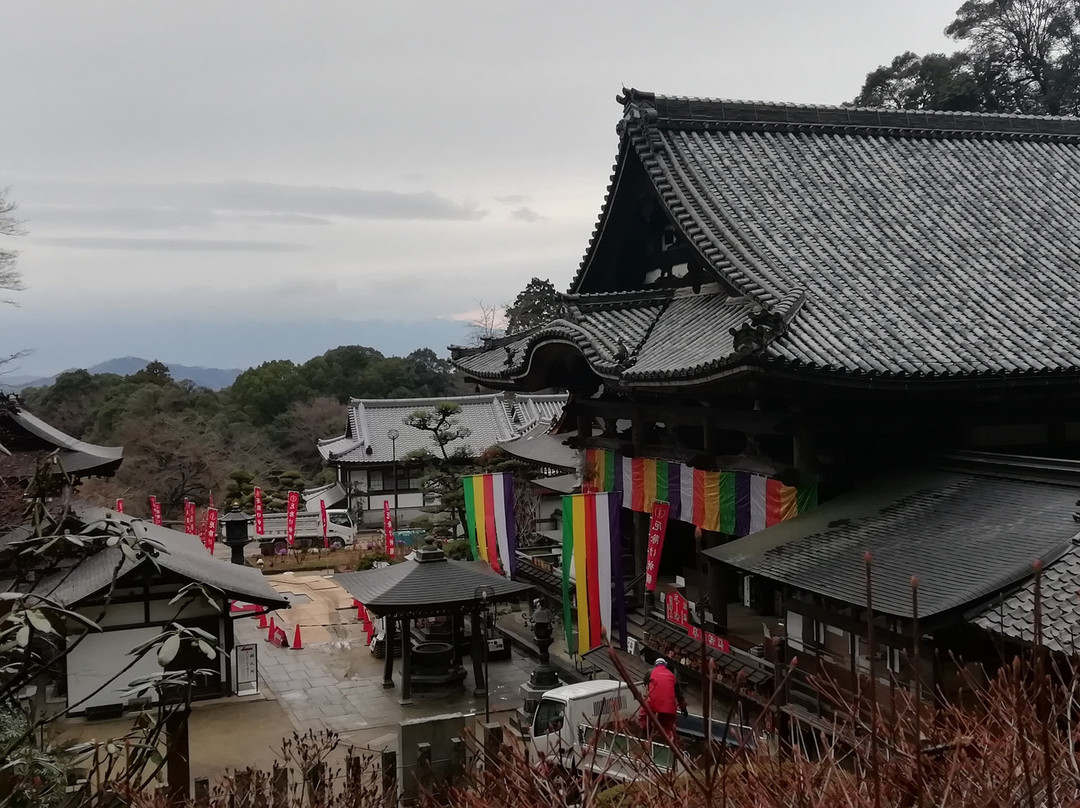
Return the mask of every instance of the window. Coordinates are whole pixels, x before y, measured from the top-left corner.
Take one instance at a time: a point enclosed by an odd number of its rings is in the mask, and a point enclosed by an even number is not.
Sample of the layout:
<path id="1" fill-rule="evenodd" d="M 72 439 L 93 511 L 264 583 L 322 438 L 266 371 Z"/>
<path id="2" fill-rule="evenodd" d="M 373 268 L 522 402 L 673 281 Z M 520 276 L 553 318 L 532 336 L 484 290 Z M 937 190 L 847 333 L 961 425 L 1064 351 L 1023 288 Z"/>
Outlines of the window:
<path id="1" fill-rule="evenodd" d="M 383 470 L 368 470 L 368 492 L 375 492 L 384 490 L 383 487 Z"/>
<path id="2" fill-rule="evenodd" d="M 533 732 L 534 736 L 540 736 L 560 732 L 562 728 L 565 710 L 565 703 L 543 698 L 538 706 L 534 719 Z"/>
<path id="3" fill-rule="evenodd" d="M 425 475 L 423 469 L 418 467 L 404 467 L 399 465 L 397 469 L 397 488 L 398 492 L 419 490 L 422 486 L 422 482 Z M 368 492 L 388 492 L 394 490 L 394 474 L 392 468 L 374 469 L 368 471 Z"/>

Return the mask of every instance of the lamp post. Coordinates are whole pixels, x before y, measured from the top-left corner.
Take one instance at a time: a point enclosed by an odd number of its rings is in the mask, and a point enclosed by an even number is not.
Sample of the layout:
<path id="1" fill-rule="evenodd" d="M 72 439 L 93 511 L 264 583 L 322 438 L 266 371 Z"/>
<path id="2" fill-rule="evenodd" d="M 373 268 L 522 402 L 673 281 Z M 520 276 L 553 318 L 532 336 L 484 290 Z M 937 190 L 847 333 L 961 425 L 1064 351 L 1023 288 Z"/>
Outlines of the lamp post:
<path id="1" fill-rule="evenodd" d="M 483 640 L 484 644 L 484 685 L 485 707 L 485 723 L 490 722 L 490 696 L 489 657 L 488 614 L 488 603 L 495 593 L 493 587 L 485 585 L 478 587 L 474 590 L 474 598 L 480 599 L 482 606 Z"/>
<path id="2" fill-rule="evenodd" d="M 393 521 L 395 532 L 398 527 L 398 485 L 396 461 L 396 440 L 401 436 L 397 429 L 392 428 L 386 433 L 392 444 L 392 466 L 393 488 L 394 503 L 393 508 Z"/>

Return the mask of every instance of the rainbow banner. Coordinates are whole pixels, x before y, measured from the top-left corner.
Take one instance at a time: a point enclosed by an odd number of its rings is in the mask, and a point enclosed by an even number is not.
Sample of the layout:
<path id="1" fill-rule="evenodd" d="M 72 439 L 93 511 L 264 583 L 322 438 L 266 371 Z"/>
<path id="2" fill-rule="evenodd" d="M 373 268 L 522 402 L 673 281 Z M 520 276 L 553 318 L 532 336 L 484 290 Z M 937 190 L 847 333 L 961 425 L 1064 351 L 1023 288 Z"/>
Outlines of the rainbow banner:
<path id="1" fill-rule="evenodd" d="M 670 505 L 669 518 L 691 523 L 702 529 L 741 537 L 790 519 L 817 506 L 817 482 L 795 488 L 763 475 L 737 471 L 704 471 L 679 463 L 653 458 L 628 458 L 606 449 L 586 449 L 585 485 L 589 490 L 615 493 L 625 508 L 651 514 L 654 501 L 667 501 Z"/>
<path id="2" fill-rule="evenodd" d="M 513 511 L 513 479 L 510 473 L 467 476 L 463 478 L 466 519 L 471 550 L 473 559 L 485 561 L 497 572 L 513 580 L 517 570 L 517 545 L 516 524 Z"/>
<path id="3" fill-rule="evenodd" d="M 611 637 L 616 630 L 624 649 L 627 632 L 625 594 L 623 584 L 621 530 L 620 526 L 621 502 L 616 495 L 605 493 L 587 493 L 563 496 L 563 535 L 562 574 L 564 622 L 568 650 L 582 654 L 603 643 L 602 630 L 606 630 Z M 571 605 L 571 580 L 573 576 L 576 598 L 578 639 L 576 649 L 573 644 L 573 623 Z"/>

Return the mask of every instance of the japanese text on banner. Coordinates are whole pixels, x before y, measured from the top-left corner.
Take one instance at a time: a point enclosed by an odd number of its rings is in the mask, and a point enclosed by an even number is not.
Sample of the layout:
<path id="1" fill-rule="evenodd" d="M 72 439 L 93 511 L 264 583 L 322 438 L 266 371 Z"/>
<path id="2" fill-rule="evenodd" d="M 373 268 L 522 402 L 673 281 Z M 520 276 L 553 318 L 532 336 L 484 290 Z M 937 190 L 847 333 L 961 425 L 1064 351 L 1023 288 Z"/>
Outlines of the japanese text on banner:
<path id="1" fill-rule="evenodd" d="M 292 546 L 295 542 L 296 526 L 299 503 L 299 493 L 295 491 L 289 491 L 287 501 L 286 536 L 288 545 Z"/>
<path id="2" fill-rule="evenodd" d="M 157 501 L 156 496 L 151 495 L 149 498 L 152 520 L 154 524 L 159 526 L 162 525 L 162 513 L 160 503 Z"/>
<path id="3" fill-rule="evenodd" d="M 206 530 L 204 538 L 204 542 L 208 549 L 212 552 L 216 540 L 218 512 L 216 508 L 208 508 L 206 523 Z"/>
<path id="4" fill-rule="evenodd" d="M 191 535 L 196 535 L 197 531 L 196 522 L 196 507 L 195 503 L 189 500 L 185 499 L 184 504 L 184 533 Z"/>
<path id="5" fill-rule="evenodd" d="M 391 516 L 389 502 L 384 500 L 384 520 L 385 548 L 386 554 L 391 558 L 395 557 L 396 549 L 394 534 L 394 528 Z"/>
<path id="6" fill-rule="evenodd" d="M 669 504 L 661 501 L 656 501 L 653 506 L 650 524 L 647 554 L 645 585 L 646 591 L 655 591 L 657 584 L 659 567 L 669 510 Z"/>
<path id="7" fill-rule="evenodd" d="M 253 491 L 254 507 L 255 529 L 256 535 L 264 535 L 264 514 L 261 488 L 255 487 Z"/>
<path id="8" fill-rule="evenodd" d="M 119 513 L 124 513 L 124 502 L 122 498 L 118 498 L 116 501 L 116 506 L 115 510 Z"/>

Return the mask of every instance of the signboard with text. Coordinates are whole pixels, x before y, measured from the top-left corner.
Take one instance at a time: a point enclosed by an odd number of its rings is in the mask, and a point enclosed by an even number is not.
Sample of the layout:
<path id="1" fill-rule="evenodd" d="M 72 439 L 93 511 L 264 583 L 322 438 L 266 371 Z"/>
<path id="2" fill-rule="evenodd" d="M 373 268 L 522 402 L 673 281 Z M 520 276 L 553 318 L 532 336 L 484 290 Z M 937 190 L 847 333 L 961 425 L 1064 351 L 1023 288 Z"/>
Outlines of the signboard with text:
<path id="1" fill-rule="evenodd" d="M 704 631 L 700 627 L 689 624 L 689 604 L 685 597 L 679 592 L 669 592 L 665 598 L 665 615 L 668 621 L 687 630 L 688 636 L 697 641 L 704 641 L 709 648 L 727 654 L 731 652 L 729 641 L 713 633 Z"/>

